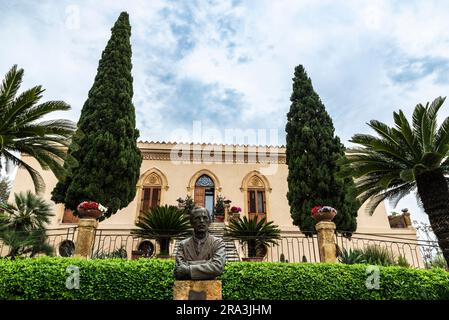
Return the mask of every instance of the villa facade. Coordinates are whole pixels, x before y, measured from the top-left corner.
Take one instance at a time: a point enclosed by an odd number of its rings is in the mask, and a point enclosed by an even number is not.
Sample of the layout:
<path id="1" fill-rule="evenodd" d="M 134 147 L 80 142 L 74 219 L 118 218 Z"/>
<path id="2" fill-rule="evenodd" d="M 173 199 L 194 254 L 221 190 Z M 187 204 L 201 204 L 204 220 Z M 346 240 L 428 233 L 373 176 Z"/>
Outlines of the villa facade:
<path id="1" fill-rule="evenodd" d="M 196 204 L 212 210 L 219 195 L 231 200 L 231 206 L 242 207 L 241 215 L 248 216 L 257 215 L 264 216 L 279 226 L 284 236 L 293 237 L 302 237 L 299 227 L 293 225 L 286 195 L 288 190 L 287 180 L 288 170 L 286 163 L 285 147 L 208 144 L 184 144 L 160 142 L 138 142 L 143 158 L 135 198 L 129 205 L 99 224 L 99 230 L 114 230 L 118 232 L 133 229 L 140 213 L 151 207 L 159 205 L 178 205 L 177 199 L 191 196 Z M 410 225 L 400 228 L 392 228 L 383 202 L 372 215 L 367 214 L 363 205 L 359 210 L 357 220 L 357 229 L 355 235 L 366 235 L 367 239 L 378 239 L 388 237 L 412 241 L 416 241 L 416 230 Z M 46 184 L 46 189 L 42 197 L 54 205 L 54 216 L 47 229 L 58 229 L 77 226 L 77 219 L 60 204 L 54 204 L 51 200 L 51 192 L 58 181 L 51 171 L 39 170 Z M 19 169 L 15 178 L 11 194 L 34 189 L 31 179 L 25 170 Z M 35 168 L 40 168 L 38 163 L 32 158 L 25 155 L 21 159 Z"/>

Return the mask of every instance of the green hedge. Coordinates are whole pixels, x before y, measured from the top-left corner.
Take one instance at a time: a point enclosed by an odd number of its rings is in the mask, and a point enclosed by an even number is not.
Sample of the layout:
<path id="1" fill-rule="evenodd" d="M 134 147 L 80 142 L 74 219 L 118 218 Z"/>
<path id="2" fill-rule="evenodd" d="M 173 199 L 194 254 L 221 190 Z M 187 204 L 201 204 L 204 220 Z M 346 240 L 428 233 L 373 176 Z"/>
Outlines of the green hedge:
<path id="1" fill-rule="evenodd" d="M 449 273 L 441 269 L 429 270 L 420 270 L 397 267 L 380 267 L 380 289 L 366 289 L 365 282 L 367 278 L 366 265 L 359 265 L 294 263 L 246 263 L 227 263 L 225 272 L 221 277 L 223 284 L 223 298 L 231 300 L 237 299 L 300 300 L 345 299 L 449 299 Z M 143 259 L 130 261 L 121 259 L 93 260 L 42 257 L 42 258 L 15 260 L 0 259 L 0 299 L 155 299 L 172 299 L 172 286 L 175 280 L 173 276 L 174 262 L 170 260 Z M 78 266 L 80 271 L 80 289 L 66 289 L 66 280 L 69 275 L 66 270 L 69 265 Z"/>

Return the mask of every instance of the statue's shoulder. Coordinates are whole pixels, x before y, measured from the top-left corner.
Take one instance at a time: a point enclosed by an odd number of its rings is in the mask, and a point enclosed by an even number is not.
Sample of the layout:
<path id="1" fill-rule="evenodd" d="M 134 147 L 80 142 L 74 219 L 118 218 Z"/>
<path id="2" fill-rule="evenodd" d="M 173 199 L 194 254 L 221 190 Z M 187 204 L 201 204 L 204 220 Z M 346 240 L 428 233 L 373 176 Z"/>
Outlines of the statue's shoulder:
<path id="1" fill-rule="evenodd" d="M 220 244 L 224 243 L 224 240 L 222 238 L 218 237 L 215 236 L 210 234 L 209 237 L 210 237 L 212 242 L 216 244 Z"/>
<path id="2" fill-rule="evenodd" d="M 191 239 L 193 237 L 188 237 L 188 238 L 181 240 L 180 243 L 181 246 L 185 246 Z"/>

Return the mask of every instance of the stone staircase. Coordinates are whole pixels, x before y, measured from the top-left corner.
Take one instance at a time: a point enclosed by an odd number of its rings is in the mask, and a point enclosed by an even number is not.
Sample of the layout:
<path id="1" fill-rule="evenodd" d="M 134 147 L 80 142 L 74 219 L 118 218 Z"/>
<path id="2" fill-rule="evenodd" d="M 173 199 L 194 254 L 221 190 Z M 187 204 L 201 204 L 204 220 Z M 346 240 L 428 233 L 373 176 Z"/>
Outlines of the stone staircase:
<path id="1" fill-rule="evenodd" d="M 235 245 L 234 240 L 226 239 L 224 239 L 226 247 L 226 260 L 227 262 L 231 262 L 240 261 L 240 259 Z M 210 234 L 211 234 L 218 237 L 223 238 L 225 231 L 225 224 L 222 222 L 212 222 L 210 225 L 209 230 Z M 179 246 L 178 246 L 180 239 L 178 239 L 174 245 L 175 249 L 174 250 L 174 254 L 175 256 Z"/>

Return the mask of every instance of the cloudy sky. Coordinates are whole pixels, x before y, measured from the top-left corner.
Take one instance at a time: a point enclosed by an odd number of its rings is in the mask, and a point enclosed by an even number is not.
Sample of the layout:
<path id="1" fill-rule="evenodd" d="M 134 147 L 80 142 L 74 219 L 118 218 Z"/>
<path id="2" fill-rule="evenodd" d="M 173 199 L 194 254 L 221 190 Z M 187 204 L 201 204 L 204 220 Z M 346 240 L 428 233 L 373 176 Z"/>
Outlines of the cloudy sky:
<path id="1" fill-rule="evenodd" d="M 206 1 L 168 1 L 156 0 L 134 1 L 18 1 L 0 0 L 0 37 L 2 44 L 0 51 L 0 74 L 5 74 L 14 63 L 25 69 L 24 88 L 40 83 L 46 90 L 44 98 L 63 100 L 73 106 L 71 111 L 59 115 L 76 121 L 94 79 L 99 58 L 110 36 L 110 29 L 121 11 L 129 12 L 132 31 L 134 99 L 141 140 L 168 140 L 199 141 L 193 134 L 179 136 L 180 129 L 192 134 L 193 123 L 201 123 L 201 128 L 212 128 L 224 135 L 224 128 L 278 130 L 277 141 L 267 141 L 268 144 L 284 144 L 286 114 L 289 108 L 293 70 L 296 65 L 303 64 L 312 80 L 315 88 L 333 119 L 336 132 L 347 146 L 352 134 L 369 131 L 365 123 L 374 118 L 391 124 L 393 111 L 400 108 L 410 115 L 415 104 L 449 94 L 449 3 L 445 1 L 358 1 L 354 0 L 292 1 L 246 1 L 228 0 Z M 416 205 L 413 195 L 399 203 L 397 210 L 408 206 L 418 220 L 425 220 L 425 215 Z M 222 142 L 225 137 L 202 135 L 199 140 Z M 449 116 L 449 105 L 441 110 L 440 118 Z"/>

